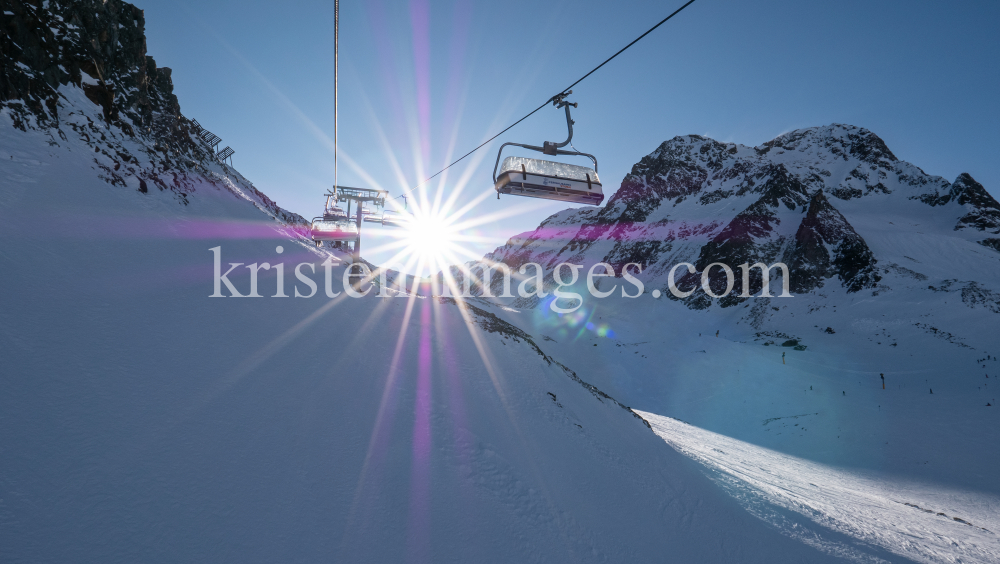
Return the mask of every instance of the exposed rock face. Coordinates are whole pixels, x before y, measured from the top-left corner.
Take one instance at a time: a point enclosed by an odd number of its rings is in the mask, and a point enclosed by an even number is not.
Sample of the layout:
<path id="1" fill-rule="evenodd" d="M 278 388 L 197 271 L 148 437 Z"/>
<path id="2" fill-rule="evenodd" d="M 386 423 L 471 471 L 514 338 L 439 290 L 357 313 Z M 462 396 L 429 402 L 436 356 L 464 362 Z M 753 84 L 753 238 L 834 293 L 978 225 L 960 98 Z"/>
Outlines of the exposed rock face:
<path id="1" fill-rule="evenodd" d="M 736 216 L 730 223 L 702 248 L 695 266 L 700 273 L 712 263 L 722 263 L 734 269 L 743 264 L 763 263 L 769 265 L 776 261 L 782 254 L 789 238 L 781 226 L 783 216 L 787 222 L 790 214 L 799 214 L 809 201 L 808 188 L 797 179 L 789 175 L 787 169 L 781 165 L 775 165 L 768 170 L 768 176 L 758 187 L 764 192 L 759 199 Z M 710 272 L 710 286 L 715 294 L 722 295 L 727 288 L 727 280 L 723 270 L 718 269 Z M 696 273 L 685 275 L 678 286 L 685 290 L 697 288 L 701 283 L 701 275 Z M 758 269 L 751 272 L 749 282 L 750 293 L 759 293 L 763 287 L 762 275 Z M 711 302 L 706 294 L 700 294 L 691 301 L 705 308 Z M 721 303 L 731 305 L 743 300 L 735 294 L 729 294 Z"/>
<path id="2" fill-rule="evenodd" d="M 685 143 L 664 142 L 656 151 L 640 160 L 625 179 L 605 210 L 609 211 L 619 204 L 625 208 L 616 215 L 618 222 L 642 222 L 665 201 L 670 201 L 675 205 L 700 191 L 708 178 L 710 172 L 719 170 L 726 155 L 730 153 L 728 146 L 694 134 L 686 138 L 698 144 L 702 162 L 691 159 L 689 153 L 691 146 Z"/>
<path id="3" fill-rule="evenodd" d="M 797 130 L 780 136 L 771 141 L 764 143 L 757 151 L 763 155 L 772 150 L 780 150 L 804 152 L 814 147 L 837 158 L 848 162 L 854 159 L 873 165 L 884 165 L 899 161 L 885 144 L 883 140 L 873 133 L 863 128 L 835 124 L 830 126 Z M 831 134 L 840 129 L 842 134 Z"/>
<path id="4" fill-rule="evenodd" d="M 967 207 L 968 213 L 959 219 L 956 230 L 967 228 L 1000 235 L 1000 203 L 989 194 L 981 184 L 977 182 L 967 173 L 962 173 L 952 185 L 952 200 L 959 205 Z"/>
<path id="5" fill-rule="evenodd" d="M 987 238 L 979 241 L 980 244 L 986 247 L 994 250 L 1000 253 L 1000 238 Z"/>
<path id="6" fill-rule="evenodd" d="M 38 130 L 49 132 L 54 145 L 66 141 L 71 134 L 91 146 L 95 153 L 94 163 L 101 177 L 111 184 L 147 193 L 152 188 L 173 192 L 180 203 L 187 203 L 189 195 L 205 183 L 231 190 L 282 221 L 301 224 L 304 219 L 281 208 L 226 165 L 219 163 L 211 146 L 195 134 L 201 129 L 182 115 L 173 88 L 170 68 L 158 68 L 153 58 L 146 54 L 143 11 L 120 0 L 6 0 L 0 20 L 0 110 L 21 131 Z"/>
<path id="7" fill-rule="evenodd" d="M 3 15 L 3 33 L 0 40 L 5 55 L 0 63 L 4 80 L 0 88 L 0 99 L 20 117 L 30 112 L 40 123 L 58 122 L 58 88 L 72 83 L 82 88 L 90 100 L 102 107 L 106 119 L 131 133 L 133 127 L 149 133 L 155 124 L 159 136 L 176 134 L 182 118 L 177 98 L 173 93 L 169 68 L 158 69 L 153 58 L 146 55 L 143 11 L 132 5 L 116 0 L 59 0 L 42 3 L 19 0 L 11 0 L 5 9 L 14 15 Z"/>

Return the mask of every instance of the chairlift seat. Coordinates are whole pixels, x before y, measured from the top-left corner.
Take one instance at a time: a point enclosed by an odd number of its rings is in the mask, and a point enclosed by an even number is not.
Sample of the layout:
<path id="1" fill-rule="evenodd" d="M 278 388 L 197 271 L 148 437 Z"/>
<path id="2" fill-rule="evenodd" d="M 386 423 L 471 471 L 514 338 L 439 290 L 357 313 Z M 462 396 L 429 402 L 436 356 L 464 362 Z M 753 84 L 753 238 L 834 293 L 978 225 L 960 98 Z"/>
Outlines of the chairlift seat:
<path id="1" fill-rule="evenodd" d="M 347 220 L 327 220 L 320 218 L 315 218 L 312 222 L 311 233 L 313 241 L 332 241 L 336 242 L 351 241 L 355 241 L 359 235 L 358 229 L 356 224 Z"/>
<path id="2" fill-rule="evenodd" d="M 495 188 L 498 194 L 507 194 L 548 199 L 592 205 L 600 205 L 604 198 L 602 186 L 596 171 L 588 167 L 522 157 L 511 156 L 504 159 L 497 177 Z"/>

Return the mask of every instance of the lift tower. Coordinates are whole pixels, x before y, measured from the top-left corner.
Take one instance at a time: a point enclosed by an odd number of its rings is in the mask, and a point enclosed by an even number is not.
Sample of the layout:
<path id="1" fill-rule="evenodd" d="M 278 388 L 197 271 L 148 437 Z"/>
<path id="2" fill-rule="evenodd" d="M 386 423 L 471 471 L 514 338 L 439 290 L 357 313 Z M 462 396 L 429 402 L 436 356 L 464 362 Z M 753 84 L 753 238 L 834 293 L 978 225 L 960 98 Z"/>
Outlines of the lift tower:
<path id="1" fill-rule="evenodd" d="M 361 257 L 360 253 L 361 245 L 361 227 L 363 215 L 362 210 L 364 203 L 369 202 L 377 208 L 384 208 L 386 200 L 389 194 L 388 191 L 372 189 L 341 186 L 334 186 L 332 190 L 328 191 L 326 195 L 331 197 L 338 202 L 344 200 L 348 202 L 347 214 L 350 216 L 351 202 L 356 202 L 356 223 L 358 230 L 358 235 L 355 243 L 353 252 L 355 261 L 360 261 Z"/>

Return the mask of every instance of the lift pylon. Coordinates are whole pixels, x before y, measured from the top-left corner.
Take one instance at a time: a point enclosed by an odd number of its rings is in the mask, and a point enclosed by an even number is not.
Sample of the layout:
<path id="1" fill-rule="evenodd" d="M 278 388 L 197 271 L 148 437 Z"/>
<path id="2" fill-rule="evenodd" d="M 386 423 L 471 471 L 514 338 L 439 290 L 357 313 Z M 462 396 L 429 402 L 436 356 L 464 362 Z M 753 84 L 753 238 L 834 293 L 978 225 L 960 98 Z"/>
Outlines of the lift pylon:
<path id="1" fill-rule="evenodd" d="M 366 202 L 378 208 L 384 208 L 386 200 L 389 195 L 388 191 L 382 190 L 341 186 L 334 186 L 326 195 L 336 201 L 348 201 L 348 218 L 351 212 L 351 202 L 356 202 L 356 216 L 357 236 L 354 247 L 354 260 L 360 260 L 361 225 L 363 218 L 363 207 Z"/>

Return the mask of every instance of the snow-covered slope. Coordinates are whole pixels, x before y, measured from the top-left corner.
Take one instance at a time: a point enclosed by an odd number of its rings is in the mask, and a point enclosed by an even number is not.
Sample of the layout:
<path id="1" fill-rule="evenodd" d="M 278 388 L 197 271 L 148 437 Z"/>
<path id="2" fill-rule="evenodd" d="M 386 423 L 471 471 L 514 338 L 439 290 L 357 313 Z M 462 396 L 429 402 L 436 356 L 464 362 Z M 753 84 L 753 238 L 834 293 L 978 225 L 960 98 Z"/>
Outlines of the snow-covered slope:
<path id="1" fill-rule="evenodd" d="M 876 479 L 848 469 L 829 466 L 778 452 L 692 426 L 671 418 L 640 412 L 666 442 L 710 468 L 718 482 L 761 518 L 793 531 L 796 536 L 808 542 L 820 542 L 832 530 L 925 562 L 995 562 L 1000 552 L 996 537 L 997 515 L 993 500 L 974 494 L 897 480 Z"/>
<path id="2" fill-rule="evenodd" d="M 291 265 L 327 259 L 289 228 L 225 191 L 203 188 L 185 204 L 167 191 L 142 193 L 101 180 L 84 141 L 71 139 L 53 147 L 44 133 L 17 131 L 6 119 L 0 140 L 2 258 L 0 332 L 4 350 L 0 397 L 0 549 L 3 562 L 255 561 L 620 561 L 821 561 L 824 554 L 777 533 L 727 498 L 682 457 L 662 444 L 642 421 L 613 401 L 581 384 L 515 328 L 470 309 L 431 299 L 315 298 L 212 299 L 212 247 L 221 246 L 224 262 L 284 261 L 291 293 Z M 275 293 L 275 279 L 262 271 L 261 294 Z M 245 293 L 250 283 L 243 269 L 229 278 Z"/>

